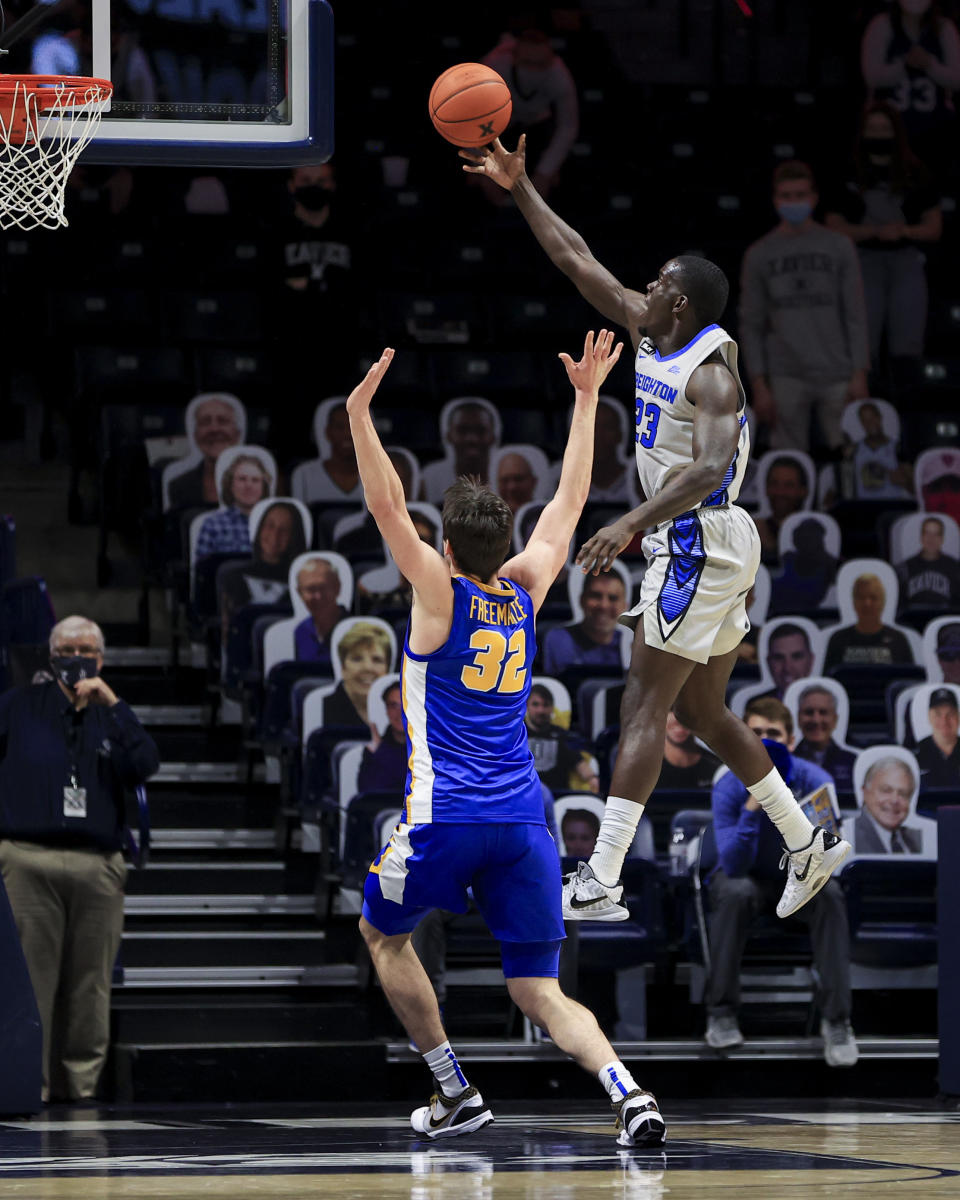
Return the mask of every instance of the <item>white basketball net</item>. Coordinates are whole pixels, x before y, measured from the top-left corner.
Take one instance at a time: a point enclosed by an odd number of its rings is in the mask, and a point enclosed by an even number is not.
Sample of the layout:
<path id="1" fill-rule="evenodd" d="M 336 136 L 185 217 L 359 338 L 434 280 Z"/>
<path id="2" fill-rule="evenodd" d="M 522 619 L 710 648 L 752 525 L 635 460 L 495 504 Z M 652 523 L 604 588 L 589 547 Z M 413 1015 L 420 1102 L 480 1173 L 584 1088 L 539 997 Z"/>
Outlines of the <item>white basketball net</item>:
<path id="1" fill-rule="evenodd" d="M 0 229 L 59 228 L 68 224 L 64 212 L 66 182 L 78 157 L 95 133 L 110 92 L 101 82 L 92 79 L 64 81 L 43 87 L 41 104 L 34 89 L 17 80 L 11 85 L 0 78 L 0 88 L 7 96 L 0 104 Z"/>

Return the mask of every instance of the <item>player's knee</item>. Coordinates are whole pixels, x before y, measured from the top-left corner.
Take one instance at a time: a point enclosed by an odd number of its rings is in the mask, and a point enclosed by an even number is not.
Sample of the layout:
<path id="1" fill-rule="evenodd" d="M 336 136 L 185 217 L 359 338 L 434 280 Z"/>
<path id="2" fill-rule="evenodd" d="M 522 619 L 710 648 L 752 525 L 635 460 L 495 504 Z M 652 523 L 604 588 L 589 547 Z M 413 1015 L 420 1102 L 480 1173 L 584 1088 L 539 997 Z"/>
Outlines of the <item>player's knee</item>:
<path id="1" fill-rule="evenodd" d="M 371 925 L 362 914 L 359 921 L 359 931 L 371 954 L 382 944 L 385 939 L 385 935 Z"/>
<path id="2" fill-rule="evenodd" d="M 621 738 L 649 737 L 656 743 L 662 744 L 669 706 L 651 692 L 637 697 L 628 705 L 626 696 L 620 712 Z"/>
<path id="3" fill-rule="evenodd" d="M 538 977 L 534 978 L 508 978 L 506 982 L 511 999 L 530 1020 L 545 1028 L 546 1013 L 550 1005 L 562 996 L 557 979 L 550 977 Z"/>

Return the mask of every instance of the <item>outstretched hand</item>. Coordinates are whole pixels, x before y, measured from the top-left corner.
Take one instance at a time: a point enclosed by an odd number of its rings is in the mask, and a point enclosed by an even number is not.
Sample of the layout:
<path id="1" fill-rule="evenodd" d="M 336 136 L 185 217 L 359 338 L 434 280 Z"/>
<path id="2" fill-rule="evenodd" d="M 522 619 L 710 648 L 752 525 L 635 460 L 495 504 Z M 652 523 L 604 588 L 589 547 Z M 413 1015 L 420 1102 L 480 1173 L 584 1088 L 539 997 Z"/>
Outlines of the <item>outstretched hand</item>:
<path id="1" fill-rule="evenodd" d="M 392 360 L 395 352 L 392 348 L 385 348 L 380 357 L 369 369 L 363 380 L 353 390 L 348 397 L 346 407 L 348 416 L 357 414 L 368 408 L 376 391 Z"/>
<path id="2" fill-rule="evenodd" d="M 475 149 L 460 149 L 459 156 L 467 161 L 462 169 L 466 172 L 487 177 L 507 191 L 512 191 L 514 186 L 525 170 L 525 157 L 526 135 L 522 134 L 519 139 L 517 149 L 513 152 L 506 151 L 499 138 L 489 145 Z"/>
<path id="3" fill-rule="evenodd" d="M 624 345 L 621 341 L 613 348 L 614 332 L 602 329 L 594 342 L 594 334 L 592 330 L 585 335 L 583 356 L 580 361 L 574 362 L 569 354 L 562 352 L 558 355 L 565 367 L 569 380 L 576 390 L 590 394 L 596 393 L 618 360 Z"/>
<path id="4" fill-rule="evenodd" d="M 622 519 L 602 528 L 583 545 L 576 557 L 575 563 L 580 566 L 584 574 L 592 574 L 596 577 L 602 571 L 606 572 L 610 570 L 616 558 L 633 541 L 634 531 Z"/>

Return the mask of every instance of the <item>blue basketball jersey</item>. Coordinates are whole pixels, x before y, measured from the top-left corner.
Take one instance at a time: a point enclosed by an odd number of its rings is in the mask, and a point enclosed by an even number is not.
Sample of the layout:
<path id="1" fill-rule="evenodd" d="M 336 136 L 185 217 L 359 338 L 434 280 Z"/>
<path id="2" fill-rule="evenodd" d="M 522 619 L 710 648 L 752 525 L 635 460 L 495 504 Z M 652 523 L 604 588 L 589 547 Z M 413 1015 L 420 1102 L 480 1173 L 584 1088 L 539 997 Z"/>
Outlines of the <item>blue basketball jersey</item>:
<path id="1" fill-rule="evenodd" d="M 516 822 L 545 824 L 542 792 L 529 745 L 524 721 L 536 648 L 533 605 L 528 593 L 510 580 L 498 580 L 497 586 L 486 586 L 460 576 L 453 576 L 454 603 L 451 630 L 445 645 L 427 656 L 413 653 L 406 637 L 401 673 L 403 716 L 407 742 L 408 764 L 403 821 L 409 824 L 437 822 Z"/>

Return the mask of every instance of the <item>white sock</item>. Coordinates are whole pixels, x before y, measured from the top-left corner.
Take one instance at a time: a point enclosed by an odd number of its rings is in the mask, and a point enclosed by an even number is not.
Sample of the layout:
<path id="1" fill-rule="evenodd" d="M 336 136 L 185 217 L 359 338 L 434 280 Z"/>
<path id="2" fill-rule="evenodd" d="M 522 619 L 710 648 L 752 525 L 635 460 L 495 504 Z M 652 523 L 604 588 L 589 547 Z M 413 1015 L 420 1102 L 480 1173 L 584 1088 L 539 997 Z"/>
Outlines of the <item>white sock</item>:
<path id="1" fill-rule="evenodd" d="M 607 1092 L 612 1101 L 620 1101 L 632 1091 L 638 1090 L 638 1085 L 625 1065 L 619 1060 L 615 1060 L 601 1068 L 597 1075 L 598 1079 Z"/>
<path id="2" fill-rule="evenodd" d="M 448 1040 L 422 1056 L 445 1096 L 449 1098 L 456 1098 L 469 1086 Z"/>
<path id="3" fill-rule="evenodd" d="M 760 804 L 764 811 L 777 827 L 788 850 L 795 851 L 809 845 L 815 833 L 815 829 L 805 815 L 778 770 L 774 768 L 762 779 L 756 783 L 748 786 L 748 790 Z"/>
<path id="4" fill-rule="evenodd" d="M 589 860 L 589 865 L 597 879 L 606 886 L 614 886 L 620 877 L 625 857 L 633 841 L 637 827 L 644 811 L 644 805 L 616 796 L 608 796 L 595 849 Z"/>

